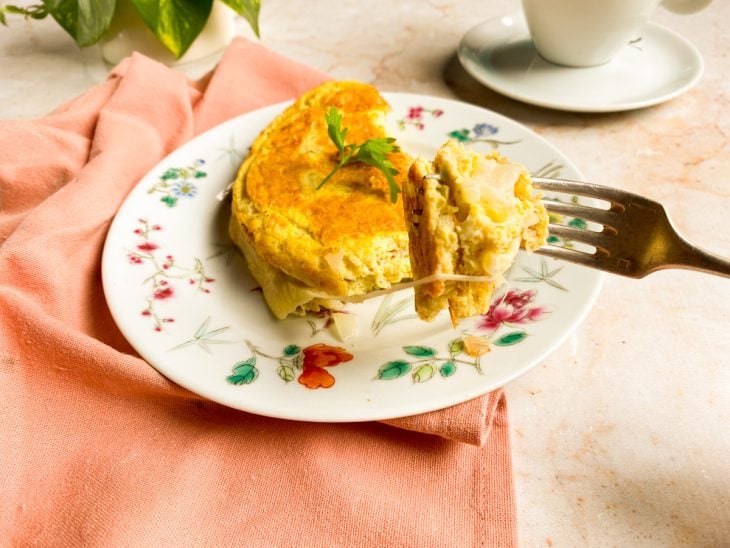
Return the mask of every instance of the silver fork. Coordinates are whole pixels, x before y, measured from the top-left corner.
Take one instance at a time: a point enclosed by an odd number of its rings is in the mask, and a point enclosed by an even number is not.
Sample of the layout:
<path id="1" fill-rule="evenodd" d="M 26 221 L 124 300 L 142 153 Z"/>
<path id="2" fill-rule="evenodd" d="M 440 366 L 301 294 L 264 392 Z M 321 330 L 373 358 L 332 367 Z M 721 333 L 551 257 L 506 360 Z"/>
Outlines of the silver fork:
<path id="1" fill-rule="evenodd" d="M 598 199 L 610 203 L 608 209 L 558 201 L 544 196 L 543 201 L 548 212 L 565 215 L 601 225 L 600 231 L 579 227 L 549 224 L 549 234 L 565 240 L 586 244 L 594 249 L 588 251 L 552 245 L 543 246 L 535 253 L 634 278 L 640 278 L 658 270 L 672 268 L 682 268 L 730 277 L 730 260 L 698 248 L 679 235 L 661 204 L 636 194 L 613 188 L 583 182 L 533 177 L 534 186 L 548 193 L 555 192 Z"/>

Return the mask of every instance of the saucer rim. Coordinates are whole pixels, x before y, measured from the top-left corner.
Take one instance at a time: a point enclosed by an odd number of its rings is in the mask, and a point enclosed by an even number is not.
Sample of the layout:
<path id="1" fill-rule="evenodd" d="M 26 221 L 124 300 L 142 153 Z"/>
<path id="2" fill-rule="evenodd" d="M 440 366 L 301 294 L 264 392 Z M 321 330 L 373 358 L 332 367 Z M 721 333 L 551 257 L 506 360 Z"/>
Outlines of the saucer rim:
<path id="1" fill-rule="evenodd" d="M 467 50 L 474 53 L 474 49 L 465 45 L 470 34 L 487 25 L 497 24 L 502 28 L 506 28 L 501 22 L 505 17 L 512 18 L 523 25 L 517 26 L 511 37 L 523 36 L 529 39 L 524 17 L 521 11 L 488 19 L 472 27 L 462 36 L 457 51 L 457 56 L 464 70 L 481 84 L 502 95 L 521 102 L 550 109 L 581 113 L 604 113 L 628 111 L 649 107 L 669 101 L 685 93 L 697 85 L 704 73 L 705 65 L 700 51 L 689 40 L 679 33 L 663 25 L 651 21 L 647 23 L 646 29 L 663 34 L 685 50 L 695 60 L 692 64 L 694 71 L 690 78 L 675 89 L 667 93 L 659 94 L 649 99 L 608 103 L 577 103 L 573 101 L 557 101 L 524 94 L 489 78 L 489 74 L 497 74 L 490 66 L 479 62 L 472 53 L 470 59 Z M 554 65 L 555 72 L 583 70 L 582 68 Z M 504 41 L 484 47 L 492 49 Z M 477 65 L 482 70 L 476 71 L 471 64 Z"/>

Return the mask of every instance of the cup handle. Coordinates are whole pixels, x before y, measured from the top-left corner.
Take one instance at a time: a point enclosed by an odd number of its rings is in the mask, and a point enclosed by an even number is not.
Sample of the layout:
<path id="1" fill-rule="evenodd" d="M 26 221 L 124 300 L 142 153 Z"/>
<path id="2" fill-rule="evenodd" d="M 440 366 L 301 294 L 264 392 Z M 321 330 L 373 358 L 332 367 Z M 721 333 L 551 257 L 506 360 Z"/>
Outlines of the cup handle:
<path id="1" fill-rule="evenodd" d="M 673 13 L 682 14 L 689 14 L 694 13 L 703 9 L 710 4 L 712 0 L 662 0 L 662 6 Z"/>

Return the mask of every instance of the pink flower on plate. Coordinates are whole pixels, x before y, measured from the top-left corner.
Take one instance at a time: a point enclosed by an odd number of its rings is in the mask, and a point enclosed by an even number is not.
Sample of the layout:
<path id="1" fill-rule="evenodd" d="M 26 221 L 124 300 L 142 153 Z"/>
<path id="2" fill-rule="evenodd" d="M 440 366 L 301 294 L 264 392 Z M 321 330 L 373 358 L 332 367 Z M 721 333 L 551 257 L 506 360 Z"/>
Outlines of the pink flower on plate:
<path id="1" fill-rule="evenodd" d="M 503 324 L 523 324 L 541 320 L 551 311 L 547 307 L 535 306 L 529 306 L 534 299 L 537 293 L 535 290 L 528 290 L 510 289 L 503 297 L 499 298 L 492 303 L 487 313 L 482 316 L 478 323 L 478 327 L 482 329 L 493 331 L 500 327 Z"/>
<path id="2" fill-rule="evenodd" d="M 171 286 L 167 285 L 167 286 L 162 287 L 155 290 L 152 296 L 154 300 L 166 300 L 174 296 L 174 292 Z"/>
<path id="3" fill-rule="evenodd" d="M 410 107 L 408 113 L 407 118 L 411 120 L 417 120 L 421 119 L 424 110 L 425 109 L 421 106 Z"/>
<path id="4" fill-rule="evenodd" d="M 154 243 L 149 241 L 145 241 L 145 242 L 136 246 L 138 250 L 146 252 L 150 252 L 155 250 L 158 249 L 158 245 Z"/>

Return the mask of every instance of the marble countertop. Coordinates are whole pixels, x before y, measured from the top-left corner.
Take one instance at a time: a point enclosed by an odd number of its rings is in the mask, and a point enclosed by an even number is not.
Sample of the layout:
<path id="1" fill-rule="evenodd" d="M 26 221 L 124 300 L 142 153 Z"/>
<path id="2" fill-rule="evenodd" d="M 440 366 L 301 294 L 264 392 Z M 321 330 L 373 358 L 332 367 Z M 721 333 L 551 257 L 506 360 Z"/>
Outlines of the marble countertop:
<path id="1" fill-rule="evenodd" d="M 727 546 L 730 542 L 730 322 L 730 280 L 693 272 L 675 270 L 659 272 L 639 281 L 609 276 L 592 312 L 568 342 L 524 376 L 508 385 L 521 546 Z M 406 91 L 455 98 L 488 108 L 517 120 L 544 136 L 572 159 L 588 180 L 637 192 L 664 203 L 679 230 L 692 242 L 730 257 L 730 49 L 730 2 L 716 0 L 705 10 L 689 17 L 658 10 L 653 20 L 682 34 L 699 49 L 706 63 L 704 77 L 694 89 L 667 103 L 635 111 L 606 114 L 577 114 L 539 108 L 511 100 L 481 86 L 463 70 L 454 54 L 462 34 L 480 21 L 517 11 L 520 3 L 513 0 L 374 0 L 365 4 L 355 0 L 264 0 L 261 20 L 262 42 L 268 47 L 343 79 L 348 78 L 370 82 L 385 91 Z M 38 117 L 102 79 L 106 72 L 95 49 L 80 51 L 51 21 L 14 21 L 9 28 L 0 28 L 0 119 Z M 249 36 L 251 32 L 241 23 L 239 33 Z"/>

